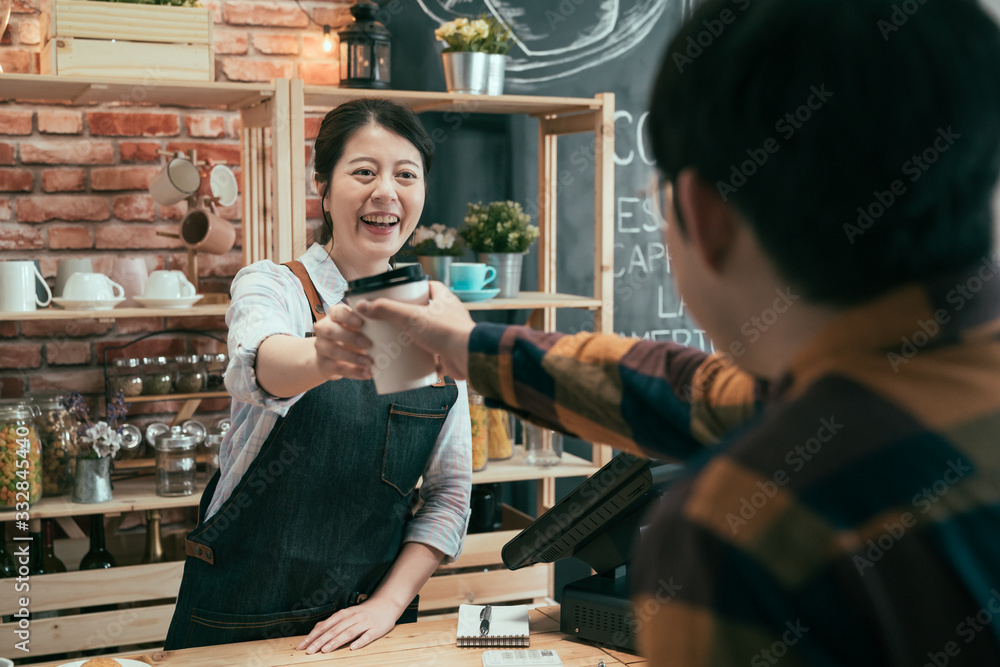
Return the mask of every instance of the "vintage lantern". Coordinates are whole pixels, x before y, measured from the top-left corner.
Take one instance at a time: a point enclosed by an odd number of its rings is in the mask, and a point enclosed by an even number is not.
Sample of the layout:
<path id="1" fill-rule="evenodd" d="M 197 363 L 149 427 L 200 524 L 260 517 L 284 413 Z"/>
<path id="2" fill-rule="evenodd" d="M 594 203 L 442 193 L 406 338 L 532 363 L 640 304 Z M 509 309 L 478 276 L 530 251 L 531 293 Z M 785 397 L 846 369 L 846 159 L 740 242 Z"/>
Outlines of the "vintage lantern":
<path id="1" fill-rule="evenodd" d="M 370 0 L 358 0 L 350 9 L 353 19 L 352 23 L 338 32 L 340 43 L 340 86 L 351 88 L 388 88 L 390 83 L 391 35 L 384 25 L 377 20 L 378 6 Z"/>

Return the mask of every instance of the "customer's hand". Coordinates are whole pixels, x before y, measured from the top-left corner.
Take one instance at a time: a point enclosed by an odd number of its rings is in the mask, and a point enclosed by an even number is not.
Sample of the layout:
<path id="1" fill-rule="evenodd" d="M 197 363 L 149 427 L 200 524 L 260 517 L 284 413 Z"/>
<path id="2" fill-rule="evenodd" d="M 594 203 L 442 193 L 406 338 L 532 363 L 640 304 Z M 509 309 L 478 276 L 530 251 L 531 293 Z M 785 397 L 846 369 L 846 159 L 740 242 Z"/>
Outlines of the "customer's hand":
<path id="1" fill-rule="evenodd" d="M 328 653 L 350 642 L 351 650 L 359 649 L 381 637 L 393 628 L 403 609 L 386 600 L 373 596 L 363 603 L 340 610 L 325 620 L 318 623 L 310 633 L 300 643 L 297 648 L 311 654 L 320 651 Z"/>
<path id="2" fill-rule="evenodd" d="M 367 349 L 371 347 L 371 341 L 361 333 L 362 319 L 345 304 L 337 304 L 330 309 L 326 316 L 317 322 L 314 327 L 314 344 L 316 356 L 316 363 L 322 375 L 330 380 L 345 378 L 364 380 L 370 379 L 372 359 L 367 355 Z"/>
<path id="3" fill-rule="evenodd" d="M 441 283 L 432 281 L 430 285 L 430 305 L 419 306 L 383 298 L 356 303 L 357 313 L 366 318 L 386 320 L 407 332 L 418 346 L 440 357 L 439 371 L 455 379 L 466 379 L 468 375 L 468 347 L 469 337 L 475 325 L 467 310 L 453 293 Z"/>

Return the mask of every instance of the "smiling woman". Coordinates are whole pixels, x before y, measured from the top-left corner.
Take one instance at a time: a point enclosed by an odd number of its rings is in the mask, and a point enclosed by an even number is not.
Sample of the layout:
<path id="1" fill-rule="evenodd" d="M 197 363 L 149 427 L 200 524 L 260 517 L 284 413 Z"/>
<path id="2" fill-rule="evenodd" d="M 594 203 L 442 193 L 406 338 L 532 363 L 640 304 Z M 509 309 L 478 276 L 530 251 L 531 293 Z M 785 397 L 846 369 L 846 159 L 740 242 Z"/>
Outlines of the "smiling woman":
<path id="1" fill-rule="evenodd" d="M 360 333 L 361 319 L 342 301 L 349 281 L 382 273 L 420 221 L 434 145 L 412 111 L 386 100 L 362 99 L 347 103 L 326 114 L 315 144 L 315 181 L 322 195 L 325 237 L 297 260 L 280 266 L 264 260 L 240 270 L 232 286 L 232 305 L 228 313 L 230 362 L 225 382 L 233 398 L 231 427 L 220 449 L 220 470 L 204 492 L 198 526 L 188 536 L 188 555 L 178 601 L 165 646 L 172 649 L 308 634 L 299 649 L 329 651 L 346 644 L 357 649 L 384 635 L 395 623 L 416 619 L 416 594 L 442 560 L 457 557 L 465 534 L 471 487 L 471 431 L 465 385 L 447 378 L 436 386 L 379 396 L 371 379 L 370 341 Z M 418 511 L 414 487 L 423 476 Z"/>

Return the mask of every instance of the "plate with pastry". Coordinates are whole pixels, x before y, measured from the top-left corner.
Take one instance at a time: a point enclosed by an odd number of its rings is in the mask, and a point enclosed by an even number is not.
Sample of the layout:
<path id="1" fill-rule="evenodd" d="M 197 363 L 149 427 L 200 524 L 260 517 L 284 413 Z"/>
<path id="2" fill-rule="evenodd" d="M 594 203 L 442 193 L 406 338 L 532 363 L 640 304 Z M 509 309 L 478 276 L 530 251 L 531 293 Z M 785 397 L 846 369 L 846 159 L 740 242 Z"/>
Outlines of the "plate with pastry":
<path id="1" fill-rule="evenodd" d="M 124 658 L 97 657 L 84 660 L 79 660 L 62 664 L 57 667 L 150 667 L 148 663 L 140 661 Z"/>

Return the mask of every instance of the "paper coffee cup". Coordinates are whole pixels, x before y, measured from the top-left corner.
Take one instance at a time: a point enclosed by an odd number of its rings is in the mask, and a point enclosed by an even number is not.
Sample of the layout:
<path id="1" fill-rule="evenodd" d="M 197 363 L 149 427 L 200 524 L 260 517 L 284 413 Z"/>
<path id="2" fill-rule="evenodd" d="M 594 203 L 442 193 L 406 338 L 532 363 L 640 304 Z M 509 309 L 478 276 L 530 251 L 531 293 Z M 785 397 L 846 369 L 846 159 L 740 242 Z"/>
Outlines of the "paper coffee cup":
<path id="1" fill-rule="evenodd" d="M 361 330 L 372 342 L 373 346 L 367 351 L 373 360 L 372 373 L 378 395 L 415 389 L 431 385 L 437 381 L 438 377 L 433 356 L 416 345 L 404 331 L 385 321 L 365 319 Z M 429 301 L 429 283 L 419 264 L 396 269 L 388 272 L 349 282 L 347 296 L 349 303 L 380 298 L 386 298 L 418 305 L 427 305 Z"/>

